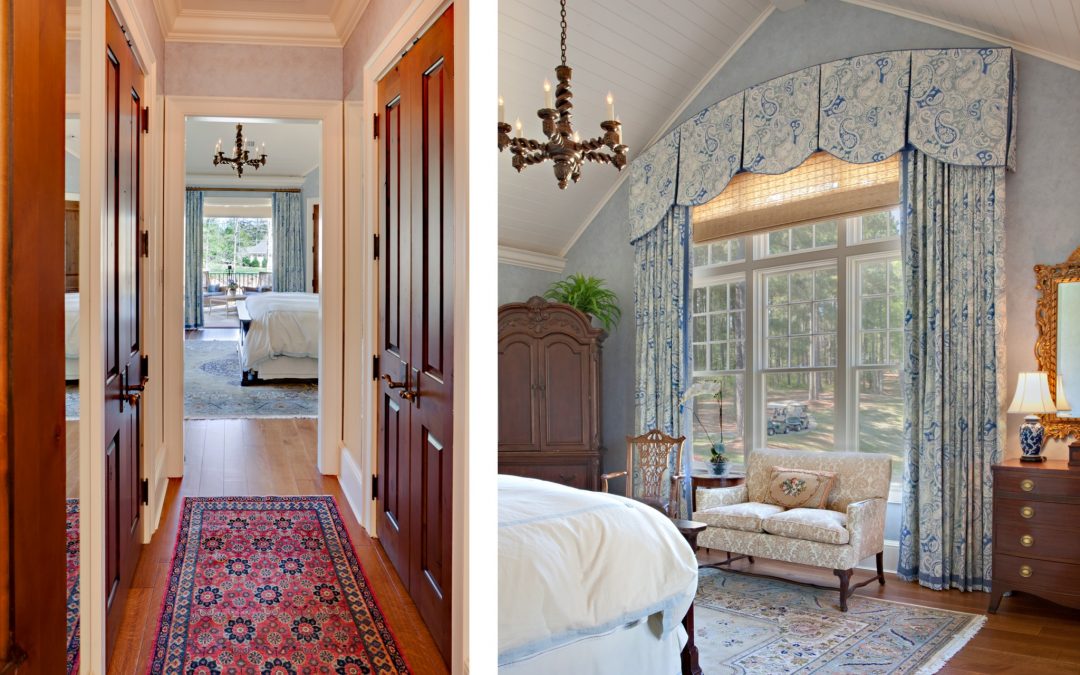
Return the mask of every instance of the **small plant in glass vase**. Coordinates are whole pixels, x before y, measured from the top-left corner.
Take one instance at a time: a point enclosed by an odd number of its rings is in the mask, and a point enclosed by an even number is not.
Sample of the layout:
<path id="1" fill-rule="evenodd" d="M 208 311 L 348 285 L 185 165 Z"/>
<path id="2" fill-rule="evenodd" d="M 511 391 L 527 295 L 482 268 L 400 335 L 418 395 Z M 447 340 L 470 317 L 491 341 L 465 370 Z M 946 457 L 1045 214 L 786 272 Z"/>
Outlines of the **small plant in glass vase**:
<path id="1" fill-rule="evenodd" d="M 695 422 L 704 433 L 710 445 L 709 463 L 715 475 L 721 476 L 726 475 L 729 463 L 725 450 L 725 445 L 723 439 L 723 389 L 720 379 L 702 378 L 694 382 L 684 395 L 682 403 L 691 405 Z M 709 430 L 700 418 L 694 400 L 701 396 L 709 396 L 717 402 L 719 417 L 719 431 L 718 438 L 714 439 Z"/>

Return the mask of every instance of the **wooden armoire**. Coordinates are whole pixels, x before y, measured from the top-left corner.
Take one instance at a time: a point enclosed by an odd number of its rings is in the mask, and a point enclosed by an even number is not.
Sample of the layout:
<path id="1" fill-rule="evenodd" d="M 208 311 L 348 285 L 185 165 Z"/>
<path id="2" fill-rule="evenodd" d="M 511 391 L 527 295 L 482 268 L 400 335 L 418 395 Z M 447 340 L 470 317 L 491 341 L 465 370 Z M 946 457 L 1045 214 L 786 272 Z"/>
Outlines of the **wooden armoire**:
<path id="1" fill-rule="evenodd" d="M 540 297 L 533 297 L 526 302 L 505 304 L 499 308 L 499 473 L 543 479 L 583 489 L 598 490 L 601 451 L 600 436 L 600 368 L 601 344 L 606 333 L 592 326 L 589 317 L 569 305 L 549 302 Z"/>

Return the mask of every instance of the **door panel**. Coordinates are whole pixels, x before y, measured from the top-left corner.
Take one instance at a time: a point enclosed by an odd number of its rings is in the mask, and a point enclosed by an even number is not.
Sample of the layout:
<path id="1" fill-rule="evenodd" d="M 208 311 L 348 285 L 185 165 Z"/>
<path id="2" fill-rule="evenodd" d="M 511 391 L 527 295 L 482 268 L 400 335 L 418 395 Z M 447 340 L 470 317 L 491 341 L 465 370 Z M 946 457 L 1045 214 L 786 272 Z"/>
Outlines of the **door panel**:
<path id="1" fill-rule="evenodd" d="M 500 451 L 509 450 L 536 451 L 540 448 L 539 429 L 539 402 L 536 393 L 536 383 L 534 375 L 538 370 L 537 361 L 537 342 L 524 336 L 510 336 L 500 344 L 498 364 L 499 390 L 498 402 L 499 410 L 499 447 Z"/>
<path id="2" fill-rule="evenodd" d="M 453 195 L 453 20 L 451 7 L 429 28 L 379 84 L 380 118 L 380 321 L 380 395 L 386 402 L 380 410 L 379 523 L 379 536 L 445 659 L 450 657 L 450 589 L 452 517 L 454 199 Z M 385 430 L 396 424 L 403 434 L 392 438 Z M 391 409 L 391 400 L 400 403 L 400 410 Z"/>
<path id="3" fill-rule="evenodd" d="M 541 415 L 542 419 L 541 450 L 555 450 L 565 446 L 588 447 L 592 431 L 589 427 L 588 402 L 583 397 L 588 390 L 590 352 L 588 347 L 568 337 L 555 334 L 545 339 L 541 344 L 540 353 L 542 380 L 541 385 Z"/>
<path id="4" fill-rule="evenodd" d="M 106 61 L 107 73 L 106 192 L 103 222 L 106 239 L 104 299 L 105 311 L 105 406 L 104 427 L 106 475 L 106 627 L 107 653 L 111 654 L 141 548 L 139 529 L 141 513 L 141 440 L 139 391 L 144 376 L 140 345 L 140 262 L 137 245 L 141 223 L 140 187 L 141 121 L 143 77 L 112 8 L 107 6 Z"/>

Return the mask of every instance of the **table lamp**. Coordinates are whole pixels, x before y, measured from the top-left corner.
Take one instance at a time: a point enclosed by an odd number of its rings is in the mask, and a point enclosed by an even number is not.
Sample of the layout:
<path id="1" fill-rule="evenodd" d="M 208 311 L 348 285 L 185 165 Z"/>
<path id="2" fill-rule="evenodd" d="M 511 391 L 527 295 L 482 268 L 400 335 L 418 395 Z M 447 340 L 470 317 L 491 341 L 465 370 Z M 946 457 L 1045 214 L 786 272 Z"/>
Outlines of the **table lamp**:
<path id="1" fill-rule="evenodd" d="M 1009 413 L 1026 413 L 1025 421 L 1020 430 L 1020 444 L 1022 452 L 1021 461 L 1041 462 L 1046 460 L 1041 454 L 1044 437 L 1044 428 L 1040 423 L 1037 414 L 1052 413 L 1058 409 L 1050 395 L 1047 374 L 1043 372 L 1023 372 L 1019 375 L 1013 399 L 1008 409 Z"/>
<path id="2" fill-rule="evenodd" d="M 1056 396 L 1055 404 L 1058 412 L 1071 412 L 1072 408 L 1066 397 L 1062 376 L 1058 373 L 1055 392 Z"/>

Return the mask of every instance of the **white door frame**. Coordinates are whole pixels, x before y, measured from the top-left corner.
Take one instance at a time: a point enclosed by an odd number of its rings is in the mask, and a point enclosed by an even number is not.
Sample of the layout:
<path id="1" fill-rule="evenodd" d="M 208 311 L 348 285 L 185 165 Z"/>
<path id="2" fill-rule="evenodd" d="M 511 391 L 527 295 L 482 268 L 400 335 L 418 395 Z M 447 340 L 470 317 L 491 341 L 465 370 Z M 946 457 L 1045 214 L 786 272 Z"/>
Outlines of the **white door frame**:
<path id="1" fill-rule="evenodd" d="M 105 496 L 106 467 L 103 446 L 104 397 L 103 293 L 107 239 L 104 224 L 105 174 L 87 169 L 105 164 L 106 69 L 104 57 L 107 2 L 125 27 L 138 63 L 144 74 L 143 105 L 151 108 L 149 132 L 143 136 L 141 200 L 144 221 L 141 226 L 149 232 L 150 254 L 145 264 L 142 290 L 143 330 L 141 338 L 145 354 L 159 354 L 160 335 L 157 273 L 160 262 L 160 189 L 161 146 L 159 60 L 132 0 L 83 0 L 78 4 L 81 94 L 67 96 L 68 111 L 78 110 L 80 118 L 80 322 L 79 335 L 80 421 L 79 425 L 80 539 L 80 674 L 105 673 L 105 633 Z M 156 528 L 164 495 L 165 482 L 152 479 L 162 467 L 160 427 L 160 360 L 151 359 L 150 379 L 143 400 L 142 473 L 150 479 L 150 507 L 142 507 L 143 543 L 148 542 Z"/>
<path id="2" fill-rule="evenodd" d="M 349 186 L 360 184 L 361 190 L 346 190 L 346 257 L 354 262 L 346 272 L 347 297 L 359 299 L 346 305 L 346 378 L 345 401 L 350 404 L 345 416 L 342 486 L 358 519 L 368 532 L 377 536 L 370 478 L 377 473 L 377 387 L 373 379 L 373 357 L 378 351 L 378 267 L 372 256 L 373 237 L 378 231 L 378 144 L 372 133 L 373 116 L 378 110 L 378 83 L 414 41 L 453 3 L 454 7 L 454 147 L 455 236 L 454 323 L 454 449 L 452 519 L 452 636 L 451 673 L 468 673 L 469 654 L 468 637 L 469 602 L 467 576 L 469 537 L 469 366 L 467 358 L 469 343 L 469 232 L 468 209 L 469 167 L 469 0 L 414 0 L 365 64 L 362 77 L 362 102 L 345 102 L 346 133 L 345 178 Z"/>
<path id="3" fill-rule="evenodd" d="M 319 373 L 318 470 L 325 475 L 338 475 L 340 465 L 340 443 L 342 436 L 343 340 L 327 336 L 342 336 L 343 329 L 344 267 L 343 188 L 342 102 L 216 97 L 165 96 L 164 250 L 168 252 L 164 260 L 163 342 L 164 382 L 164 434 L 167 457 L 166 470 L 169 477 L 182 477 L 184 466 L 183 361 L 184 351 L 184 262 L 185 152 L 186 118 L 194 116 L 317 120 L 321 122 L 322 148 L 320 165 L 322 236 L 323 251 L 340 253 L 322 259 L 321 319 Z M 206 149 L 208 159 L 212 149 Z"/>

